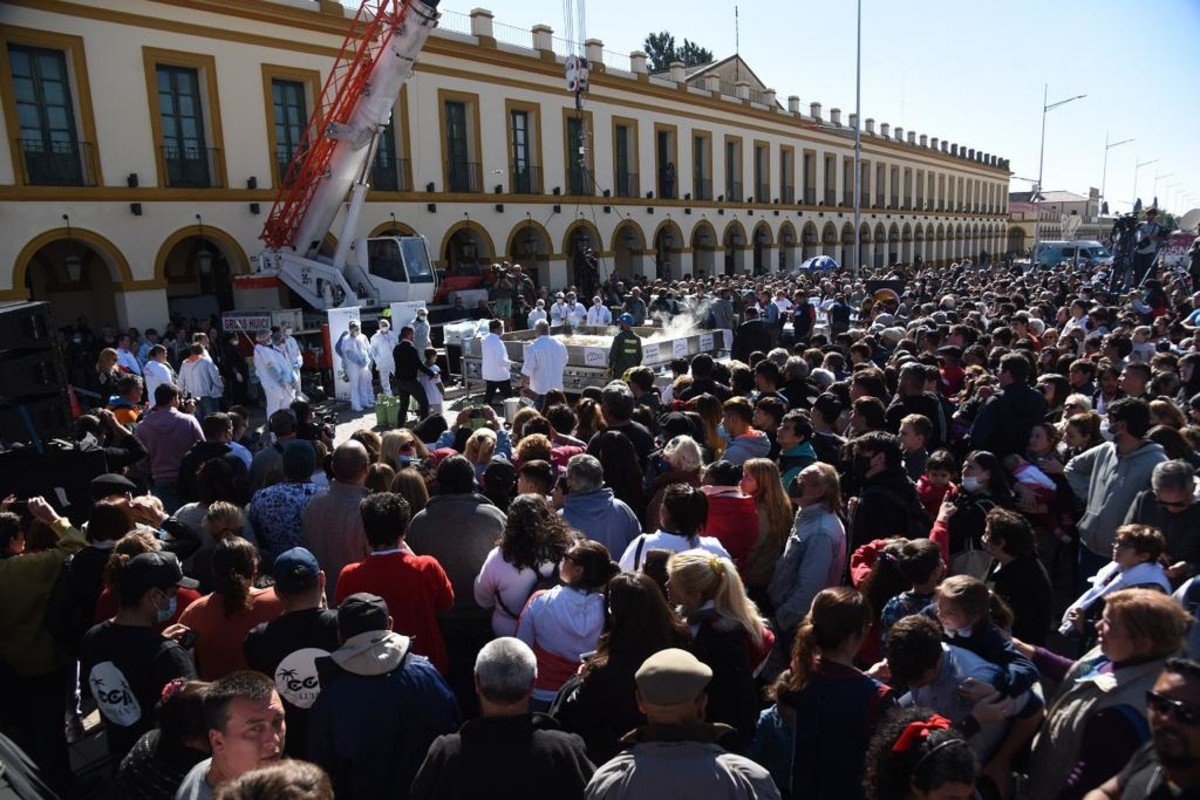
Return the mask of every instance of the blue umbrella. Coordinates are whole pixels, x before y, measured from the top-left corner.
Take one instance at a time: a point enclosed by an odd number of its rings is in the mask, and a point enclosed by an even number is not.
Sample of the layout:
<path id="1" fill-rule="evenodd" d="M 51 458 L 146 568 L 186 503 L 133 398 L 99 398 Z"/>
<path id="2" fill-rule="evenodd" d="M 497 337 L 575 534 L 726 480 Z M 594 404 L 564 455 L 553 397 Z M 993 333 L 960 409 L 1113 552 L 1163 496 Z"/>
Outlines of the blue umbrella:
<path id="1" fill-rule="evenodd" d="M 797 270 L 831 271 L 839 269 L 839 265 L 833 258 L 826 256 L 818 256 L 813 258 L 808 259 L 798 266 Z"/>

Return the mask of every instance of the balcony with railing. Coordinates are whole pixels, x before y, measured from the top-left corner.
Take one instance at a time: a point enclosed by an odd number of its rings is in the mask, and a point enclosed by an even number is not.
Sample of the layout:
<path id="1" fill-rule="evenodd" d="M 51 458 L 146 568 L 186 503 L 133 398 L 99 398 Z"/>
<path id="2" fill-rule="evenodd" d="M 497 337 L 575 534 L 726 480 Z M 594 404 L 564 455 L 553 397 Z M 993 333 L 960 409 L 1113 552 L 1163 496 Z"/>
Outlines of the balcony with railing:
<path id="1" fill-rule="evenodd" d="M 661 199 L 676 199 L 678 195 L 677 177 L 674 168 L 662 168 L 658 170 L 658 194 Z"/>
<path id="2" fill-rule="evenodd" d="M 878 193 L 875 197 L 874 203 L 874 207 L 881 209 L 885 207 L 885 195 L 882 193 Z"/>
<path id="3" fill-rule="evenodd" d="M 902 206 L 903 210 L 911 210 L 913 207 L 912 200 L 911 196 L 905 196 Z"/>
<path id="4" fill-rule="evenodd" d="M 528 194 L 532 195 L 544 193 L 542 167 L 529 164 L 521 164 L 514 166 L 512 174 L 512 191 L 516 194 Z"/>
<path id="5" fill-rule="evenodd" d="M 804 188 L 804 204 L 811 206 L 816 204 L 816 191 L 813 187 Z"/>
<path id="6" fill-rule="evenodd" d="M 383 164 L 377 158 L 371 173 L 371 188 L 378 191 L 412 191 L 412 180 L 411 161 L 407 159 L 393 159 Z"/>
<path id="7" fill-rule="evenodd" d="M 711 201 L 713 197 L 712 180 L 697 176 L 693 180 L 693 196 L 696 201 Z"/>
<path id="8" fill-rule="evenodd" d="M 567 194 L 571 196 L 586 196 L 593 194 L 592 185 L 592 181 L 589 169 L 586 165 L 571 165 L 567 172 Z"/>
<path id="9" fill-rule="evenodd" d="M 446 190 L 457 193 L 479 193 L 483 191 L 482 174 L 481 164 L 477 162 L 451 161 L 446 163 L 448 185 Z"/>
<path id="10" fill-rule="evenodd" d="M 854 192 L 849 190 L 844 190 L 842 200 L 842 207 L 851 208 L 854 206 Z"/>
<path id="11" fill-rule="evenodd" d="M 781 188 L 780 199 L 781 203 L 787 205 L 791 205 L 795 204 L 795 187 L 791 185 L 783 185 Z"/>
<path id="12" fill-rule="evenodd" d="M 836 191 L 832 188 L 828 188 L 824 190 L 823 205 L 833 207 L 836 203 Z"/>
<path id="13" fill-rule="evenodd" d="M 615 196 L 622 198 L 631 198 L 640 196 L 640 187 L 639 176 L 634 173 L 624 173 L 618 172 L 615 177 Z"/>
<path id="14" fill-rule="evenodd" d="M 771 199 L 769 185 L 766 183 L 756 183 L 754 198 L 757 203 L 770 203 Z"/>
<path id="15" fill-rule="evenodd" d="M 22 184 L 34 186 L 96 186 L 95 149 L 91 143 L 74 141 L 47 141 L 40 139 L 16 139 L 16 148 L 21 157 L 20 162 Z"/>
<path id="16" fill-rule="evenodd" d="M 742 202 L 743 198 L 742 183 L 739 181 L 726 181 L 726 200 L 729 202 Z"/>
<path id="17" fill-rule="evenodd" d="M 899 208 L 899 195 L 894 194 L 890 196 L 889 208 L 894 209 Z"/>
<path id="18" fill-rule="evenodd" d="M 190 146 L 164 145 L 161 150 L 167 178 L 167 185 L 172 188 L 222 188 L 219 171 L 217 168 L 220 152 L 217 148 L 206 148 Z"/>

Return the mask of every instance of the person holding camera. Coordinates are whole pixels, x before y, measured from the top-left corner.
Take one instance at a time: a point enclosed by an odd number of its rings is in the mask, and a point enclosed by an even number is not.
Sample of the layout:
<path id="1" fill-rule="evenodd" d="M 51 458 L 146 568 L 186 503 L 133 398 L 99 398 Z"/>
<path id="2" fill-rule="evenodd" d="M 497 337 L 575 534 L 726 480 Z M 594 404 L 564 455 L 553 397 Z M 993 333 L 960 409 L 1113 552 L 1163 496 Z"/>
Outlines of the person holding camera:
<path id="1" fill-rule="evenodd" d="M 1166 236 L 1166 229 L 1157 222 L 1158 212 L 1156 208 L 1152 207 L 1146 211 L 1146 219 L 1137 226 L 1133 254 L 1133 287 L 1140 287 L 1148 275 L 1153 266 L 1161 246 Z"/>

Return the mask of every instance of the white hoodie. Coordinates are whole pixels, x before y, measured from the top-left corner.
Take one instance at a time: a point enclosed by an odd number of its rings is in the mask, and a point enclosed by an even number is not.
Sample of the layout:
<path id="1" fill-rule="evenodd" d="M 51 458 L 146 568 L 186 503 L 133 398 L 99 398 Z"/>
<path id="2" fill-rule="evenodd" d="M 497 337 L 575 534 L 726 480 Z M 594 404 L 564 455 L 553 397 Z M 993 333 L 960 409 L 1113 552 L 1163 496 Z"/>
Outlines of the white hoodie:
<path id="1" fill-rule="evenodd" d="M 535 594 L 529 601 L 521 615 L 515 636 L 531 646 L 537 658 L 538 672 L 533 698 L 544 701 L 553 700 L 559 688 L 577 670 L 584 654 L 595 650 L 604 624 L 605 603 L 603 594 L 561 585 Z"/>
<path id="2" fill-rule="evenodd" d="M 474 595 L 476 602 L 481 608 L 493 609 L 492 622 L 493 631 L 497 637 L 513 636 L 517 628 L 517 617 L 505 611 L 505 606 L 519 616 L 536 582 L 535 572 L 529 568 L 518 570 L 504 558 L 499 547 L 494 547 L 488 554 L 474 582 Z M 553 564 L 548 562 L 539 566 L 539 573 L 548 577 L 553 573 Z"/>

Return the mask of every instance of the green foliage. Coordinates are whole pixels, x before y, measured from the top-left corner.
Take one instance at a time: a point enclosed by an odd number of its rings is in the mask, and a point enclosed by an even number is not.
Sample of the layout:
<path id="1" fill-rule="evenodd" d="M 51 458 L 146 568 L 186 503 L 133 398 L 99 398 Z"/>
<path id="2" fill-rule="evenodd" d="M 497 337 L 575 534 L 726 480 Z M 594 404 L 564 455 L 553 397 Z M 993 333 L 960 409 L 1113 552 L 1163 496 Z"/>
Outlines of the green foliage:
<path id="1" fill-rule="evenodd" d="M 677 48 L 674 36 L 665 30 L 660 32 L 648 34 L 643 45 L 643 50 L 647 53 L 650 71 L 655 72 L 666 71 L 672 62 L 679 61 L 689 67 L 705 64 L 714 60 L 711 51 L 685 38 L 682 45 Z"/>

